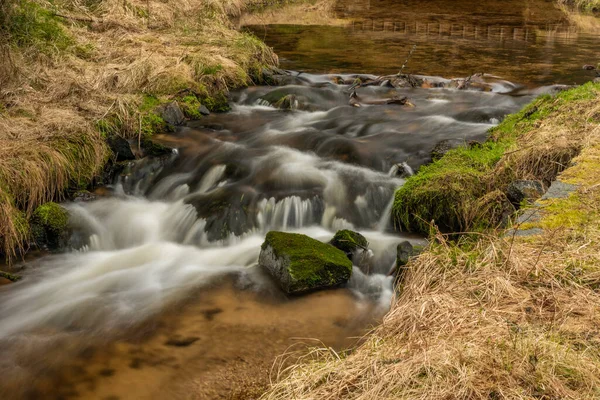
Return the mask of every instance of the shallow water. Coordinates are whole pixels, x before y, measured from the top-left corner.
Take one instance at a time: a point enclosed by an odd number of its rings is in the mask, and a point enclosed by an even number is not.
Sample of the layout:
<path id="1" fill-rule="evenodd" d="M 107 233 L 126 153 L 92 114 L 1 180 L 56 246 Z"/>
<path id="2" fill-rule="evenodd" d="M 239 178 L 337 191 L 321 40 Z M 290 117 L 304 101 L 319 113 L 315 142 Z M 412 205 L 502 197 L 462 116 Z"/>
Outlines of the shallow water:
<path id="1" fill-rule="evenodd" d="M 595 64 L 600 47 L 600 32 L 574 25 L 552 0 L 523 0 L 493 1 L 461 0 L 457 1 L 439 0 L 420 1 L 414 0 L 397 1 L 391 0 L 340 0 L 336 2 L 334 16 L 348 22 L 347 26 L 315 26 L 269 25 L 257 25 L 247 27 L 274 48 L 280 58 L 282 67 L 316 73 L 365 72 L 376 74 L 391 74 L 399 71 L 413 45 L 417 48 L 403 72 L 451 77 L 461 77 L 480 72 L 501 76 L 506 79 L 533 87 L 552 84 L 580 84 L 590 80 L 591 75 L 581 69 L 584 64 Z"/>
<path id="2" fill-rule="evenodd" d="M 395 260 L 397 244 L 404 240 L 423 245 L 423 239 L 393 231 L 389 213 L 394 191 L 404 183 L 405 177 L 430 160 L 431 148 L 444 139 L 454 145 L 484 140 L 487 130 L 539 94 L 559 91 L 551 83 L 583 80 L 567 63 L 557 63 L 562 41 L 549 42 L 536 30 L 523 40 L 530 50 L 500 42 L 441 36 L 431 38 L 399 32 L 356 31 L 356 24 L 349 27 L 267 27 L 267 40 L 283 57 L 285 67 L 314 71 L 337 71 L 333 74 L 290 72 L 284 87 L 254 87 L 231 94 L 232 112 L 206 117 L 159 139 L 176 150 L 171 156 L 132 162 L 96 202 L 67 204 L 74 232 L 71 251 L 25 262 L 22 282 L 0 287 L 1 398 L 59 399 L 252 398 L 266 384 L 274 359 L 296 343 L 321 344 L 339 350 L 351 345 L 388 310 L 393 296 L 392 278 L 387 276 Z M 357 229 L 369 239 L 371 251 L 356 257 L 352 280 L 343 288 L 294 297 L 285 296 L 257 263 L 264 236 L 270 230 L 296 231 L 326 242 L 341 228 Z M 337 12 L 345 18 L 399 18 L 404 13 L 435 21 L 443 16 L 426 12 L 422 2 L 341 1 Z M 438 3 L 454 10 L 443 18 L 475 24 L 483 18 L 497 24 L 538 18 L 531 1 L 528 14 L 515 5 L 483 8 L 471 0 Z M 348 72 L 396 73 L 398 63 L 389 54 L 404 58 L 408 38 L 421 41 L 410 64 L 411 72 L 421 72 L 419 87 L 395 88 L 385 84 L 358 87 L 352 101 L 353 82 L 377 79 L 376 75 L 353 75 Z M 433 75 L 464 77 L 482 70 L 503 76 L 477 75 L 468 90 L 458 90 L 459 82 Z M 551 67 L 531 75 L 529 61 L 513 58 L 519 53 L 540 61 L 544 56 Z M 576 41 L 582 47 L 571 63 L 579 63 L 590 48 L 583 34 Z M 274 105 L 287 95 L 294 110 L 279 110 Z M 553 10 L 545 10 L 543 20 L 564 23 Z M 454 43 L 452 63 L 441 50 L 450 42 Z M 365 51 L 352 54 L 348 42 Z M 408 104 L 385 104 L 406 97 Z M 463 45 L 471 49 L 470 60 L 466 60 Z M 509 46 L 508 54 L 497 50 Z"/>

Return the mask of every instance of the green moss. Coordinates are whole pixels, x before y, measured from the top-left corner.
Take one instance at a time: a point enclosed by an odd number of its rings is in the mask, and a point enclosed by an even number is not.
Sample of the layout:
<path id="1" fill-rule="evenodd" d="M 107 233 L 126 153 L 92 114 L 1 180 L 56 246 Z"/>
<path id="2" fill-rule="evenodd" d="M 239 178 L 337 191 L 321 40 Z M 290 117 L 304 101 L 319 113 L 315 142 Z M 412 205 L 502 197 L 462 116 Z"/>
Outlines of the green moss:
<path id="1" fill-rule="evenodd" d="M 67 211 L 57 203 L 49 202 L 40 206 L 34 211 L 33 216 L 34 220 L 40 224 L 45 228 L 55 233 L 61 233 L 67 226 L 69 217 Z"/>
<path id="2" fill-rule="evenodd" d="M 168 124 L 166 122 L 162 117 L 157 114 L 153 112 L 150 112 L 142 116 L 142 121 L 141 125 L 142 131 L 142 135 L 147 138 L 148 138 L 155 134 L 160 133 L 168 132 L 169 130 Z"/>
<path id="3" fill-rule="evenodd" d="M 8 279 L 9 281 L 16 282 L 23 278 L 21 278 L 21 276 L 9 273 L 2 271 L 0 271 L 0 278 Z"/>
<path id="4" fill-rule="evenodd" d="M 198 99 L 195 94 L 190 94 L 180 99 L 178 102 L 179 105 L 186 118 L 197 120 L 203 118 L 203 116 L 199 110 L 201 103 Z"/>
<path id="5" fill-rule="evenodd" d="M 59 18 L 55 16 L 52 12 L 44 8 L 32 1 L 25 0 L 18 2 L 15 6 L 10 8 L 10 12 L 0 17 L 2 23 L 0 29 L 0 34 L 6 35 L 13 44 L 19 47 L 35 47 L 39 52 L 48 53 L 63 50 L 74 44 L 73 39 L 65 33 Z"/>
<path id="6" fill-rule="evenodd" d="M 330 242 L 331 245 L 343 251 L 347 254 L 350 254 L 354 252 L 359 249 L 367 249 L 369 245 L 368 241 L 364 236 L 359 233 L 349 230 L 341 230 L 336 232 L 336 233 Z"/>
<path id="7" fill-rule="evenodd" d="M 290 260 L 288 271 L 292 279 L 288 292 L 298 292 L 311 289 L 338 285 L 348 280 L 352 272 L 352 263 L 343 252 L 328 244 L 320 242 L 305 235 L 280 232 L 269 232 L 262 246 L 263 251 L 270 246 L 277 257 L 286 257 Z"/>
<path id="8" fill-rule="evenodd" d="M 226 95 L 222 93 L 219 93 L 213 96 L 206 96 L 201 99 L 201 103 L 207 107 L 209 111 L 218 113 L 221 112 L 226 112 L 231 110 L 228 100 Z"/>

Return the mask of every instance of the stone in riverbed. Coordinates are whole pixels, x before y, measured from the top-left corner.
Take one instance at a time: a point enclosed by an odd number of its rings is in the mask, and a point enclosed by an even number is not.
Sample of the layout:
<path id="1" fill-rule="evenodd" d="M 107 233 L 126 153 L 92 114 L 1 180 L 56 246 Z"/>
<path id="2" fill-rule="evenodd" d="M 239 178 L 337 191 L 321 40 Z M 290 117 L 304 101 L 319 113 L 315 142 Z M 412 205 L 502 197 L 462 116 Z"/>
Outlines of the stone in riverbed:
<path id="1" fill-rule="evenodd" d="M 527 180 L 515 180 L 508 185 L 506 196 L 511 202 L 513 204 L 518 207 L 524 201 L 533 202 L 542 196 L 545 191 L 543 184 L 539 181 Z"/>
<path id="2" fill-rule="evenodd" d="M 338 230 L 329 243 L 336 248 L 342 251 L 346 254 L 348 258 L 352 259 L 352 255 L 359 249 L 366 250 L 368 249 L 369 243 L 365 237 L 359 233 L 349 230 Z"/>
<path id="3" fill-rule="evenodd" d="M 342 251 L 330 245 L 311 238 L 305 235 L 272 231 L 268 233 L 262 246 L 258 264 L 267 269 L 271 275 L 285 292 L 289 294 L 294 294 L 335 287 L 345 283 L 349 280 L 352 272 L 352 263 Z"/>

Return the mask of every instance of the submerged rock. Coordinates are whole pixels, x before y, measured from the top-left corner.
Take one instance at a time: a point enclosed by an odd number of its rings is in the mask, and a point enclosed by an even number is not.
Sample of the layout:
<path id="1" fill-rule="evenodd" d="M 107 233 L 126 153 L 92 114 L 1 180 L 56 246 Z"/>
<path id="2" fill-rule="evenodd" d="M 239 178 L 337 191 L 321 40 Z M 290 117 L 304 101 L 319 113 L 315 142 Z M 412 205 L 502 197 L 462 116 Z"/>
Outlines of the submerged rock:
<path id="1" fill-rule="evenodd" d="M 272 231 L 268 233 L 262 246 L 258 264 L 267 269 L 283 290 L 289 294 L 296 294 L 315 290 L 335 287 L 345 283 L 349 280 L 352 272 L 352 263 L 342 251 L 330 245 L 311 238 L 305 235 Z"/>
<path id="2" fill-rule="evenodd" d="M 531 180 L 518 180 L 510 183 L 507 189 L 506 197 L 511 201 L 511 203 L 518 207 L 523 201 L 533 202 L 542 196 L 545 192 L 542 182 Z"/>
<path id="3" fill-rule="evenodd" d="M 31 224 L 31 228 L 34 239 L 37 245 L 41 248 L 45 248 L 51 250 L 59 250 L 67 246 L 69 235 L 68 223 L 69 217 L 68 213 L 64 208 L 58 204 L 53 202 L 48 202 L 38 207 L 33 214 Z"/>
<path id="4" fill-rule="evenodd" d="M 329 243 L 336 248 L 342 251 L 351 259 L 354 253 L 359 249 L 366 250 L 368 249 L 369 244 L 366 238 L 362 235 L 360 233 L 349 230 L 338 230 Z"/>

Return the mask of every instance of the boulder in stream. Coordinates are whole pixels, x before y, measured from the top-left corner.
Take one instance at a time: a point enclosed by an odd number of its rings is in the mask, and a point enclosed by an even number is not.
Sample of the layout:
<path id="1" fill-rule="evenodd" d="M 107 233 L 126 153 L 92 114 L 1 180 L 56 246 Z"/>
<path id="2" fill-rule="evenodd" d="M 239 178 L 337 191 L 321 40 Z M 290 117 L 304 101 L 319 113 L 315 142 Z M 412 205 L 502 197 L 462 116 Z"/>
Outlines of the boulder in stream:
<path id="1" fill-rule="evenodd" d="M 347 282 L 351 276 L 352 270 L 352 263 L 342 251 L 330 245 L 301 234 L 270 231 L 267 235 L 261 249 L 259 260 L 259 265 L 267 269 L 271 275 L 285 292 L 289 294 L 297 294 L 322 289 L 335 287 Z"/>
<path id="2" fill-rule="evenodd" d="M 329 243 L 336 248 L 342 251 L 351 259 L 353 255 L 356 251 L 360 249 L 364 250 L 368 249 L 369 243 L 365 237 L 359 233 L 354 231 L 348 230 L 338 230 Z"/>
<path id="3" fill-rule="evenodd" d="M 133 160 L 136 158 L 131 149 L 129 142 L 125 139 L 121 137 L 116 135 L 111 135 L 106 141 L 110 149 L 114 155 L 116 162 L 120 162 L 124 161 Z"/>

